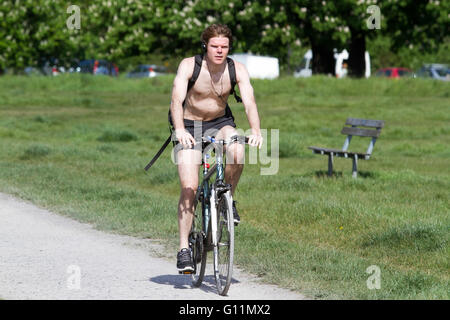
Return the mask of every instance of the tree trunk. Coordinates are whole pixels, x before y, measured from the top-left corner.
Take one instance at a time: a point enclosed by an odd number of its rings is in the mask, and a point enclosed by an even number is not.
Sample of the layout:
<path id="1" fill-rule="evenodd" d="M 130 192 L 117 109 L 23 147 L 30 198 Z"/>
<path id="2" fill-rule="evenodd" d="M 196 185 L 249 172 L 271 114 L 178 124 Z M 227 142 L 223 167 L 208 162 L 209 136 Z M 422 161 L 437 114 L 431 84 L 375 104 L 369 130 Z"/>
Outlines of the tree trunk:
<path id="1" fill-rule="evenodd" d="M 291 74 L 292 70 L 291 72 L 291 56 L 292 52 L 289 42 L 287 45 L 287 73 L 290 74 Z"/>
<path id="2" fill-rule="evenodd" d="M 333 50 L 327 46 L 319 44 L 315 44 L 313 39 L 310 39 L 312 48 L 313 55 L 312 62 L 312 74 L 330 74 L 334 76 L 335 70 L 334 71 L 335 66 L 335 62 Z"/>
<path id="3" fill-rule="evenodd" d="M 349 75 L 355 77 L 365 77 L 365 53 L 366 49 L 365 34 L 360 30 L 350 29 L 351 33 L 351 38 L 349 52 L 348 69 L 349 67 Z"/>

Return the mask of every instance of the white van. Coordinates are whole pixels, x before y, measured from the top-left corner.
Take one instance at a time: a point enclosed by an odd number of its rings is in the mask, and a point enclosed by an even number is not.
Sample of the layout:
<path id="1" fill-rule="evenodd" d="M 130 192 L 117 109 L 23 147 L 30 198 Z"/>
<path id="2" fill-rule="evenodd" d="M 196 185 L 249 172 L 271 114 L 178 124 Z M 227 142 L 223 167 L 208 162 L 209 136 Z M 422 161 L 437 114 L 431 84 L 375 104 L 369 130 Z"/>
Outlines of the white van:
<path id="1" fill-rule="evenodd" d="M 229 56 L 230 58 L 245 65 L 249 73 L 250 78 L 267 79 L 274 79 L 279 77 L 279 65 L 278 58 L 265 56 L 260 56 L 248 54 L 234 54 Z"/>

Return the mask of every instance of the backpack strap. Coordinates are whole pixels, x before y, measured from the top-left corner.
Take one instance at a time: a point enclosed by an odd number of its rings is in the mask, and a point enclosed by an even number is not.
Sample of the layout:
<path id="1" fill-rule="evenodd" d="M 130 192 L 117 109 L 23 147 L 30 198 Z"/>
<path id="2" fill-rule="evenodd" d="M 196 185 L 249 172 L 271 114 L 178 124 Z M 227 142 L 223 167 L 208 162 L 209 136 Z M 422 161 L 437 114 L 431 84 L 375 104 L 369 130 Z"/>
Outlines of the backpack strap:
<path id="1" fill-rule="evenodd" d="M 157 153 L 147 165 L 143 170 L 148 171 L 150 168 L 156 161 L 168 145 L 172 139 L 173 124 L 170 109 L 169 110 L 168 114 L 169 128 L 170 134 L 163 145 Z M 195 61 L 194 68 L 192 76 L 189 80 L 187 90 L 187 92 L 193 87 L 200 73 L 202 65 L 203 59 L 203 55 L 196 55 L 195 57 Z M 182 105 L 184 109 L 185 105 L 186 99 L 185 99 Z"/>
<path id="2" fill-rule="evenodd" d="M 187 89 L 186 94 L 194 85 L 196 81 L 197 80 L 201 70 L 203 59 L 203 55 L 196 55 L 195 58 L 194 68 L 192 76 L 189 80 Z M 169 108 L 168 116 L 169 124 L 169 128 L 172 132 L 171 128 L 173 125 L 170 109 Z M 185 105 L 186 99 L 185 99 L 182 104 L 182 105 L 184 109 Z"/>
<path id="3" fill-rule="evenodd" d="M 148 170 L 156 161 L 166 148 L 170 142 L 172 137 L 172 135 L 170 135 L 166 140 L 165 142 L 157 153 L 152 159 L 146 166 L 144 169 L 145 171 L 149 171 Z"/>
<path id="4" fill-rule="evenodd" d="M 241 103 L 242 101 L 241 97 L 236 93 L 235 88 L 236 83 L 237 83 L 235 66 L 234 62 L 231 58 L 227 57 L 228 69 L 230 78 L 231 86 L 230 94 L 233 94 L 235 98 L 238 103 Z"/>
<path id="5" fill-rule="evenodd" d="M 193 87 L 196 81 L 197 80 L 201 70 L 203 59 L 203 55 L 196 55 L 195 57 L 195 61 L 194 68 L 192 76 L 189 80 L 188 84 L 187 93 Z M 184 100 L 183 103 L 183 108 L 184 106 L 186 100 Z"/>

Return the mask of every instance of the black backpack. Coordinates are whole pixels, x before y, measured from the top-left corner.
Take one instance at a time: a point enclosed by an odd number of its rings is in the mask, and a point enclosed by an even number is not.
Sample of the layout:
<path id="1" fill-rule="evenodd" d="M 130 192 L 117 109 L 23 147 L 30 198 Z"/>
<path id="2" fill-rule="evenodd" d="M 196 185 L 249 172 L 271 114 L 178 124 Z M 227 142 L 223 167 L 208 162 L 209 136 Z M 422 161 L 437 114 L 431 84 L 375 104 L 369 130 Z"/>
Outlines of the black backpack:
<path id="1" fill-rule="evenodd" d="M 227 57 L 228 72 L 230 77 L 231 87 L 230 94 L 233 94 L 237 102 L 241 104 L 242 100 L 236 92 L 235 90 L 235 86 L 237 82 L 236 77 L 236 72 L 234 62 L 231 58 Z M 146 172 L 154 163 L 159 157 L 171 141 L 172 136 L 173 126 L 170 109 L 169 110 L 168 114 L 169 128 L 171 133 L 163 145 L 151 161 L 147 164 L 148 165 L 144 168 Z M 195 58 L 194 70 L 192 76 L 189 80 L 188 84 L 187 93 L 193 87 L 200 73 L 202 65 L 203 59 L 203 55 L 196 55 Z M 234 118 L 227 102 L 226 109 L 226 114 L 231 116 L 234 121 Z M 183 102 L 183 109 L 185 106 L 186 99 Z"/>

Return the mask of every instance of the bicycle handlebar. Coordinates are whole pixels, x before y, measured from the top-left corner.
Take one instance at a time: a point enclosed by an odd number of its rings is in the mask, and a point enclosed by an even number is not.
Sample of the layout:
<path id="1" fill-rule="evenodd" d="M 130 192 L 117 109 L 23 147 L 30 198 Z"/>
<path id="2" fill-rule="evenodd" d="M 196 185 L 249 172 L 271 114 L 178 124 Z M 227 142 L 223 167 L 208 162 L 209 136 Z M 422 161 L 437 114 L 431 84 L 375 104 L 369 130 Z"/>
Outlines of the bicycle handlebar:
<path id="1" fill-rule="evenodd" d="M 249 138 L 245 136 L 241 136 L 235 135 L 236 136 L 232 136 L 230 139 L 226 140 L 217 140 L 213 137 L 208 136 L 206 137 L 202 137 L 202 142 L 219 143 L 223 143 L 224 145 L 236 142 L 248 144 Z M 197 141 L 200 142 L 200 141 L 201 140 Z"/>

